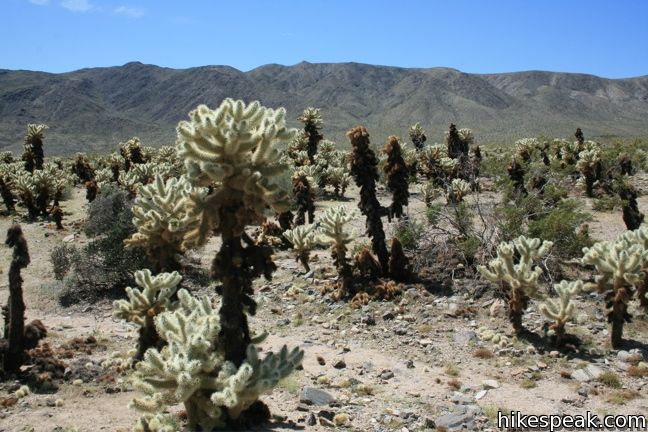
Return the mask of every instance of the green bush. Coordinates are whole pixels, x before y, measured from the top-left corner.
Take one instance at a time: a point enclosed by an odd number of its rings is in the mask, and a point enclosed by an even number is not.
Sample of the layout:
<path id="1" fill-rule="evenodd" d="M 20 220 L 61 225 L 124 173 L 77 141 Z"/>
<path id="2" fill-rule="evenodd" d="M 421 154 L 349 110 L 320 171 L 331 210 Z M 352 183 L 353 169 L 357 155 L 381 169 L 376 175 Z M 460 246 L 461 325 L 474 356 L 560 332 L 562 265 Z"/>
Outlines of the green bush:
<path id="1" fill-rule="evenodd" d="M 419 240 L 423 231 L 423 226 L 419 223 L 411 219 L 400 219 L 394 227 L 394 235 L 400 242 L 403 248 L 407 250 L 415 249 L 418 245 Z"/>
<path id="2" fill-rule="evenodd" d="M 438 224 L 441 214 L 443 208 L 443 204 L 432 204 L 430 207 L 426 208 L 426 217 L 427 221 L 430 226 L 435 226 Z"/>
<path id="3" fill-rule="evenodd" d="M 132 222 L 131 203 L 128 193 L 112 186 L 102 188 L 96 199 L 89 205 L 87 222 L 84 230 L 91 241 L 84 247 L 78 250 L 72 246 L 60 248 L 52 253 L 51 259 L 57 279 L 63 279 L 63 286 L 59 294 L 59 300 L 64 306 L 81 301 L 93 301 L 106 296 L 120 296 L 126 286 L 134 284 L 133 274 L 136 270 L 149 267 L 144 251 L 137 248 L 125 249 L 123 241 L 136 231 Z"/>
<path id="4" fill-rule="evenodd" d="M 457 252 L 462 255 L 464 260 L 467 265 L 472 266 L 475 262 L 475 256 L 479 250 L 482 244 L 479 238 L 475 236 L 471 236 L 459 241 L 457 244 Z"/>
<path id="5" fill-rule="evenodd" d="M 590 216 L 580 210 L 580 205 L 574 200 L 562 200 L 556 208 L 549 209 L 537 218 L 529 222 L 527 236 L 555 242 L 551 252 L 563 258 L 570 258 L 581 256 L 583 248 L 591 246 L 592 242 L 586 230 L 581 229 L 582 224 L 589 220 Z"/>
<path id="6" fill-rule="evenodd" d="M 593 210 L 598 211 L 611 211 L 617 208 L 621 208 L 623 204 L 623 200 L 617 196 L 603 196 L 598 198 L 593 201 Z"/>

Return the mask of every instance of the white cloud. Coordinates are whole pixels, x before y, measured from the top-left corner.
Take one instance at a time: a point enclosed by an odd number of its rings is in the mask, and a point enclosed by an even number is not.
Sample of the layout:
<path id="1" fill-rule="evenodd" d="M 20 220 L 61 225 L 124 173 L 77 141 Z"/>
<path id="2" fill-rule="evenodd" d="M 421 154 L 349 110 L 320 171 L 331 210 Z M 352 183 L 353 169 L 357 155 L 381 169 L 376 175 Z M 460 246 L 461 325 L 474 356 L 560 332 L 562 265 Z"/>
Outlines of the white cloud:
<path id="1" fill-rule="evenodd" d="M 145 15 L 145 11 L 143 8 L 126 6 L 119 6 L 113 10 L 114 15 L 115 14 L 126 16 L 132 18 L 139 18 Z"/>
<path id="2" fill-rule="evenodd" d="M 93 7 L 88 0 L 64 0 L 59 4 L 63 7 L 71 11 L 76 12 L 84 12 L 89 10 Z"/>
<path id="3" fill-rule="evenodd" d="M 48 5 L 50 2 L 50 0 L 29 0 L 30 2 L 30 3 L 41 6 Z"/>

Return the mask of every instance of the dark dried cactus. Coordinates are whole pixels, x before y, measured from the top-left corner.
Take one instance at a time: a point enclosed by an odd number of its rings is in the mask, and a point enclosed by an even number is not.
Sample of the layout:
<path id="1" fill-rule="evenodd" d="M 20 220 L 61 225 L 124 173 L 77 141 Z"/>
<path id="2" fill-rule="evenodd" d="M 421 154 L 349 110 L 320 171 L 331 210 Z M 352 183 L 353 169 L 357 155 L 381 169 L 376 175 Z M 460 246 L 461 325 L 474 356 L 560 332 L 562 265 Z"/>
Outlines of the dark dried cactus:
<path id="1" fill-rule="evenodd" d="M 580 127 L 578 128 L 577 128 L 575 133 L 574 135 L 578 143 L 579 147 L 581 149 L 584 143 L 584 135 Z"/>
<path id="2" fill-rule="evenodd" d="M 408 185 L 409 172 L 402 156 L 401 149 L 398 138 L 394 136 L 390 136 L 383 150 L 387 156 L 387 162 L 383 169 L 387 177 L 387 188 L 392 194 L 392 203 L 389 209 L 389 217 L 401 218 L 403 215 L 403 207 L 407 206 L 409 196 Z"/>
<path id="3" fill-rule="evenodd" d="M 308 215 L 308 223 L 314 223 L 314 217 L 315 208 L 314 199 L 314 193 L 312 192 L 310 184 L 305 174 L 301 173 L 297 173 L 292 179 L 293 187 L 293 192 L 297 206 L 297 214 L 294 223 L 296 225 L 303 225 L 306 221 L 306 215 Z"/>
<path id="4" fill-rule="evenodd" d="M 402 245 L 398 238 L 394 237 L 392 240 L 391 247 L 389 265 L 389 275 L 393 280 L 401 282 L 406 282 L 410 280 L 412 276 L 411 266 L 407 258 L 404 253 Z"/>
<path id="5" fill-rule="evenodd" d="M 83 154 L 77 154 L 75 161 L 72 167 L 72 172 L 80 179 L 83 184 L 95 178 L 95 172 L 90 163 L 87 157 Z"/>
<path id="6" fill-rule="evenodd" d="M 629 176 L 633 174 L 633 171 L 632 160 L 628 154 L 624 153 L 618 157 L 618 161 L 622 176 L 623 175 L 627 175 Z"/>
<path id="7" fill-rule="evenodd" d="M 311 165 L 315 165 L 315 155 L 316 155 L 319 142 L 323 139 L 323 135 L 319 132 L 322 126 L 322 119 L 318 108 L 307 108 L 298 119 L 300 121 L 304 124 L 304 130 L 308 138 L 307 150 L 307 154 Z"/>
<path id="8" fill-rule="evenodd" d="M 23 235 L 20 225 L 14 225 L 8 229 L 5 244 L 13 248 L 13 256 L 9 272 L 9 293 L 7 315 L 5 320 L 8 326 L 5 330 L 7 341 L 6 347 L 3 353 L 2 364 L 3 370 L 7 373 L 11 373 L 19 371 L 24 359 L 25 342 L 24 341 L 25 328 L 24 319 L 25 307 L 23 296 L 21 270 L 29 265 L 30 259 L 27 243 Z"/>
<path id="9" fill-rule="evenodd" d="M 89 203 L 94 201 L 98 193 L 98 186 L 96 181 L 94 178 L 84 183 L 86 184 L 85 185 L 86 189 L 86 199 Z"/>
<path id="10" fill-rule="evenodd" d="M 507 169 L 509 177 L 513 184 L 515 188 L 515 192 L 520 195 L 526 196 L 528 193 L 524 185 L 524 177 L 526 172 L 522 164 L 519 163 L 516 158 L 513 158 L 510 164 Z"/>
<path id="11" fill-rule="evenodd" d="M 11 212 L 15 211 L 15 206 L 16 200 L 13 193 L 11 189 L 5 180 L 0 176 L 0 194 L 5 205 L 10 213 Z"/>
<path id="12" fill-rule="evenodd" d="M 638 210 L 637 196 L 637 192 L 632 186 L 626 185 L 621 185 L 618 192 L 620 198 L 624 201 L 622 208 L 623 216 L 623 220 L 628 230 L 634 230 L 639 228 L 644 219 L 644 215 Z"/>
<path id="13" fill-rule="evenodd" d="M 53 219 L 56 225 L 56 229 L 59 230 L 63 230 L 64 228 L 62 224 L 63 216 L 63 212 L 61 208 L 57 205 L 56 205 L 52 208 L 51 213 L 52 219 Z"/>
<path id="14" fill-rule="evenodd" d="M 467 158 L 469 152 L 468 143 L 462 140 L 459 135 L 457 130 L 456 125 L 451 123 L 449 129 L 446 139 L 448 157 L 455 159 L 462 157 L 462 156 Z"/>
<path id="15" fill-rule="evenodd" d="M 417 150 L 421 150 L 424 146 L 427 139 L 425 132 L 419 123 L 418 123 L 409 128 L 409 135 L 410 139 Z"/>
<path id="16" fill-rule="evenodd" d="M 351 167 L 351 173 L 356 184 L 360 189 L 360 202 L 358 206 L 366 219 L 366 233 L 372 240 L 372 249 L 377 256 L 384 274 L 388 274 L 388 267 L 389 255 L 387 250 L 381 217 L 388 212 L 381 206 L 376 196 L 376 182 L 379 178 L 377 167 L 378 160 L 369 146 L 369 135 L 367 129 L 361 125 L 348 131 L 347 136 L 352 146 Z"/>

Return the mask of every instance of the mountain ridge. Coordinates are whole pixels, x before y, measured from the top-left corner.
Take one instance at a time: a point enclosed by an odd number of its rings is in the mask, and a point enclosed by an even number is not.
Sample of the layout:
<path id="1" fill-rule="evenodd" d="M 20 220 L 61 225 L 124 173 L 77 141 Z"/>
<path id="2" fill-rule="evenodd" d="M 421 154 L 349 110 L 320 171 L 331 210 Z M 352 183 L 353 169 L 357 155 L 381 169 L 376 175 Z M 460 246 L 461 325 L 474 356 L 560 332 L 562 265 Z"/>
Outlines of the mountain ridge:
<path id="1" fill-rule="evenodd" d="M 473 129 L 479 142 L 510 140 L 525 136 L 545 135 L 570 137 L 576 127 L 582 127 L 588 137 L 603 136 L 635 137 L 648 135 L 648 75 L 632 78 L 610 79 L 588 74 L 535 71 L 527 71 L 492 74 L 469 74 L 450 68 L 407 68 L 356 63 L 315 63 L 302 62 L 292 66 L 269 64 L 244 72 L 227 65 L 214 65 L 185 69 L 176 69 L 130 62 L 122 66 L 88 68 L 62 73 L 0 69 L 0 148 L 19 151 L 27 124 L 41 122 L 50 125 L 45 142 L 50 154 L 69 154 L 76 151 L 106 152 L 132 136 L 139 136 L 146 145 L 173 144 L 178 120 L 187 119 L 187 113 L 202 102 L 214 107 L 225 97 L 257 100 L 270 107 L 286 106 L 290 126 L 299 127 L 296 117 L 309 105 L 321 108 L 324 119 L 324 136 L 345 144 L 344 132 L 357 124 L 367 125 L 375 145 L 381 145 L 391 133 L 407 138 L 407 127 L 418 121 L 425 128 L 430 141 L 441 141 L 450 122 Z"/>

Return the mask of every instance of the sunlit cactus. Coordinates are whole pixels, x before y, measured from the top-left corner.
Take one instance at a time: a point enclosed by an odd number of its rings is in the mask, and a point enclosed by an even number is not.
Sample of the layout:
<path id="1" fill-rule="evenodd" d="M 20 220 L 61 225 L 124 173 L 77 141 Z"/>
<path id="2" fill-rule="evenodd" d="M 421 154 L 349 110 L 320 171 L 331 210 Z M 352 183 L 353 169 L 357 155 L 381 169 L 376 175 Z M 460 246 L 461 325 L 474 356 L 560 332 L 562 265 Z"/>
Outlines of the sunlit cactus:
<path id="1" fill-rule="evenodd" d="M 518 158 L 527 163 L 530 162 L 532 157 L 539 146 L 539 142 L 537 138 L 523 138 L 516 141 L 515 144 L 516 149 L 515 151 Z"/>
<path id="2" fill-rule="evenodd" d="M 172 299 L 182 278 L 179 273 L 161 273 L 153 276 L 149 269 L 135 271 L 134 277 L 139 288 L 128 287 L 125 289 L 128 300 L 118 300 L 113 303 L 114 311 L 114 317 L 139 325 L 139 333 L 138 348 L 135 360 L 141 360 L 148 349 L 154 347 L 159 349 L 163 346 L 162 340 L 156 330 L 154 322 L 154 318 L 163 312 L 176 309 L 176 302 Z"/>
<path id="3" fill-rule="evenodd" d="M 423 200 L 427 208 L 431 207 L 432 201 L 433 201 L 442 194 L 442 190 L 435 185 L 433 181 L 427 181 L 420 185 L 420 191 L 422 195 Z"/>
<path id="4" fill-rule="evenodd" d="M 550 319 L 554 320 L 549 327 L 549 334 L 554 338 L 557 345 L 561 344 L 565 336 L 565 324 L 573 317 L 576 305 L 572 302 L 572 298 L 583 290 L 583 285 L 582 281 L 569 281 L 563 280 L 558 284 L 554 284 L 554 289 L 559 298 L 551 298 L 546 300 L 539 308 L 540 312 Z"/>
<path id="5" fill-rule="evenodd" d="M 422 150 L 424 146 L 427 139 L 426 135 L 424 130 L 419 123 L 414 124 L 416 125 L 411 126 L 408 130 L 408 134 L 412 143 L 417 150 Z"/>
<path id="6" fill-rule="evenodd" d="M 307 151 L 308 157 L 311 165 L 315 165 L 315 156 L 318 150 L 318 144 L 323 138 L 322 134 L 319 132 L 323 125 L 322 117 L 319 109 L 311 107 L 307 107 L 297 119 L 304 124 L 304 130 L 308 138 Z"/>
<path id="7" fill-rule="evenodd" d="M 489 281 L 500 284 L 501 293 L 508 301 L 509 319 L 517 333 L 523 332 L 522 319 L 523 312 L 527 307 L 530 298 L 538 296 L 539 279 L 543 269 L 534 265 L 534 261 L 546 255 L 554 243 L 535 238 L 531 239 L 521 236 L 510 242 L 500 244 L 497 249 L 497 258 L 489 262 L 488 266 L 478 266 L 479 272 Z M 516 261 L 516 255 L 520 257 Z"/>
<path id="8" fill-rule="evenodd" d="M 317 241 L 322 244 L 330 247 L 332 256 L 337 269 L 340 280 L 338 286 L 336 297 L 340 299 L 345 297 L 353 292 L 353 284 L 351 271 L 346 254 L 347 254 L 348 247 L 352 240 L 351 234 L 345 230 L 345 225 L 354 219 L 357 216 L 352 212 L 347 212 L 344 207 L 328 208 L 319 219 L 320 228 L 317 237 Z"/>
<path id="9" fill-rule="evenodd" d="M 259 407 L 258 397 L 269 391 L 300 365 L 304 352 L 296 348 L 290 351 L 284 346 L 278 354 L 268 353 L 263 359 L 259 358 L 257 348 L 250 344 L 247 348 L 243 361 L 238 365 L 227 359 L 223 336 L 224 325 L 207 297 L 194 298 L 185 290 L 179 290 L 178 295 L 179 303 L 175 310 L 161 313 L 154 319 L 157 331 L 167 344 L 162 350 L 152 348 L 145 352 L 144 359 L 137 366 L 134 378 L 135 386 L 145 395 L 132 401 L 131 407 L 145 413 L 136 426 L 136 430 L 149 431 L 154 427 L 161 426 L 167 430 L 172 427 L 173 417 L 164 413 L 169 406 L 179 403 L 184 404 L 188 429 L 208 431 L 216 430 L 249 429 L 255 419 L 245 416 L 247 411 L 264 418 L 268 413 Z M 258 337 L 254 342 L 260 342 L 264 337 Z"/>
<path id="10" fill-rule="evenodd" d="M 25 150 L 22 158 L 25 163 L 25 170 L 31 173 L 35 170 L 39 170 L 43 168 L 44 158 L 43 145 L 44 133 L 48 128 L 48 126 L 44 124 L 29 124 L 27 130 L 24 142 L 24 146 Z"/>
<path id="11" fill-rule="evenodd" d="M 129 171 L 133 164 L 141 164 L 146 162 L 142 149 L 141 143 L 138 137 L 134 137 L 124 143 L 119 143 L 119 151 L 123 161 L 125 171 Z"/>
<path id="12" fill-rule="evenodd" d="M 283 234 L 287 240 L 291 243 L 296 253 L 296 258 L 304 267 L 307 272 L 310 271 L 309 260 L 310 253 L 316 243 L 315 228 L 314 224 L 310 224 L 308 225 L 300 225 L 290 230 L 286 230 Z"/>
<path id="13" fill-rule="evenodd" d="M 644 262 L 648 261 L 648 252 L 639 242 L 632 242 L 622 236 L 613 241 L 606 241 L 595 243 L 592 247 L 583 249 L 584 255 L 582 259 L 583 264 L 594 266 L 599 273 L 595 280 L 595 284 L 588 284 L 587 288 L 594 288 L 605 294 L 606 306 L 608 310 L 608 321 L 611 325 L 610 339 L 613 348 L 618 348 L 622 345 L 623 327 L 625 322 L 630 322 L 631 318 L 628 312 L 628 304 L 634 294 L 634 287 L 642 283 L 644 276 L 641 270 Z"/>
<path id="14" fill-rule="evenodd" d="M 600 149 L 596 148 L 584 150 L 579 153 L 579 159 L 577 163 L 577 167 L 580 171 L 583 177 L 585 184 L 587 197 L 594 197 L 593 189 L 597 176 L 597 166 L 600 172 L 600 165 L 601 161 L 600 156 Z"/>
<path id="15" fill-rule="evenodd" d="M 329 167 L 326 172 L 327 182 L 329 185 L 333 187 L 335 196 L 344 197 L 346 190 L 350 184 L 352 180 L 351 176 L 344 168 L 340 167 Z"/>
<path id="16" fill-rule="evenodd" d="M 29 218 L 33 220 L 37 218 L 39 214 L 39 210 L 36 203 L 36 197 L 38 193 L 37 187 L 34 181 L 32 174 L 27 171 L 19 171 L 14 172 L 13 183 L 18 193 L 19 198 L 23 205 L 28 211 Z"/>
<path id="17" fill-rule="evenodd" d="M 183 243 L 186 232 L 188 226 L 195 225 L 198 221 L 186 222 L 191 216 L 187 214 L 187 200 L 191 194 L 201 195 L 207 191 L 196 190 L 184 177 L 167 179 L 166 183 L 159 174 L 153 183 L 140 187 L 132 207 L 133 223 L 137 230 L 131 237 L 124 242 L 127 247 L 140 247 L 145 250 L 150 262 L 154 264 L 154 271 L 159 272 L 177 270 L 180 266 L 176 256 L 184 252 Z"/>
<path id="18" fill-rule="evenodd" d="M 463 202 L 464 197 L 471 193 L 471 187 L 469 183 L 464 180 L 460 179 L 453 179 L 450 185 L 448 186 L 446 194 L 446 198 L 449 203 L 455 204 Z"/>
<path id="19" fill-rule="evenodd" d="M 278 146 L 292 137 L 296 131 L 287 128 L 285 122 L 285 110 L 281 108 L 276 110 L 264 107 L 258 102 L 247 104 L 239 100 L 226 99 L 213 111 L 203 104 L 189 113 L 190 121 L 181 121 L 177 128 L 177 142 L 178 156 L 184 160 L 188 179 L 195 187 L 206 186 L 213 188 L 209 194 L 191 194 L 188 200 L 188 215 L 183 221 L 188 229 L 183 243 L 185 247 L 204 244 L 213 233 L 219 233 L 223 242 L 212 263 L 211 276 L 222 283 L 220 290 L 222 300 L 218 315 L 221 328 L 215 334 L 208 328 L 195 329 L 200 336 L 207 355 L 215 354 L 209 344 L 215 343 L 213 336 L 217 336 L 224 360 L 230 365 L 218 372 L 229 371 L 238 378 L 227 381 L 232 390 L 211 387 L 212 391 L 198 393 L 197 405 L 186 404 L 189 418 L 205 420 L 191 420 L 190 428 L 199 425 L 205 429 L 223 422 L 229 426 L 261 412 L 260 422 L 268 420 L 268 409 L 257 399 L 260 393 L 271 388 L 277 382 L 256 374 L 254 364 L 257 353 L 249 330 L 247 314 L 255 315 L 257 305 L 253 298 L 253 279 L 262 275 L 269 280 L 276 267 L 271 257 L 274 250 L 269 246 L 256 244 L 245 231 L 246 225 L 261 224 L 265 219 L 264 212 L 268 206 L 276 213 L 286 212 L 289 206 L 288 195 L 278 184 L 284 168 L 279 162 L 281 155 Z M 287 375 L 301 360 L 302 352 L 296 348 L 286 360 L 284 350 L 278 357 L 292 364 L 283 370 Z M 204 417 L 196 411 L 213 411 L 212 405 L 228 411 L 228 416 L 219 420 L 217 415 Z M 216 366 L 209 357 L 202 372 L 214 372 L 212 365 Z M 205 316 L 216 316 L 210 311 L 205 310 Z M 169 352 L 175 351 L 169 339 Z M 201 386 L 192 386 L 192 391 L 198 391 Z M 265 360 L 278 358 L 271 354 Z"/>

